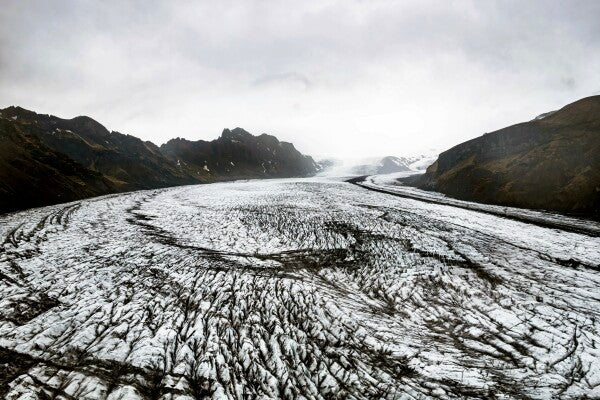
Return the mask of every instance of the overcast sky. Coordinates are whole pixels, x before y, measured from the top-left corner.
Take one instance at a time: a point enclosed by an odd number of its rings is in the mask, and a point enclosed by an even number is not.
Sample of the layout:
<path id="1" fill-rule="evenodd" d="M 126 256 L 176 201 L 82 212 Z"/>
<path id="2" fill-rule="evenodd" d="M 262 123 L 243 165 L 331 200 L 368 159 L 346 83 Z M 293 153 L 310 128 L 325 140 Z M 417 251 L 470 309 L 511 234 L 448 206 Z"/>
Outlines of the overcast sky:
<path id="1" fill-rule="evenodd" d="M 0 0 L 0 107 L 14 105 L 66 118 L 87 114 L 109 128 L 160 144 L 175 136 L 193 140 L 217 138 L 223 128 L 240 126 L 255 134 L 267 132 L 294 143 L 299 150 L 312 155 L 352 157 L 409 154 L 433 148 L 442 150 L 471 138 L 560 107 L 579 98 L 600 93 L 600 1 L 376 1 L 138 1 L 24 1 Z"/>

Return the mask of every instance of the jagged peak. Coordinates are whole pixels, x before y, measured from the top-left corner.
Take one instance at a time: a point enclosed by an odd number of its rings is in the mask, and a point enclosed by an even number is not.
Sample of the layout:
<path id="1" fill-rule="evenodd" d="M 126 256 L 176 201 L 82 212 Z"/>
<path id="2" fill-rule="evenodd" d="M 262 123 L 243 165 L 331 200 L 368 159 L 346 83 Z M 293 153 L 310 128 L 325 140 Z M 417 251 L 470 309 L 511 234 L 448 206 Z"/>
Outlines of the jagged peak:
<path id="1" fill-rule="evenodd" d="M 223 131 L 221 135 L 222 138 L 230 138 L 249 137 L 254 137 L 254 135 L 253 135 L 244 129 L 239 127 L 237 127 L 233 129 L 225 128 Z"/>
<path id="2" fill-rule="evenodd" d="M 15 116 L 23 118 L 45 117 L 47 118 L 52 116 L 45 114 L 39 114 L 33 111 L 26 109 L 22 107 L 13 105 L 0 110 L 1 113 L 6 116 Z"/>
<path id="3" fill-rule="evenodd" d="M 18 121 L 19 119 L 31 121 L 59 124 L 65 126 L 70 130 L 77 130 L 80 128 L 87 128 L 91 133 L 103 136 L 110 134 L 109 130 L 103 125 L 92 118 L 87 116 L 79 116 L 69 119 L 62 118 L 49 114 L 41 114 L 24 108 L 19 106 L 10 106 L 0 111 L 5 118 L 12 117 Z"/>

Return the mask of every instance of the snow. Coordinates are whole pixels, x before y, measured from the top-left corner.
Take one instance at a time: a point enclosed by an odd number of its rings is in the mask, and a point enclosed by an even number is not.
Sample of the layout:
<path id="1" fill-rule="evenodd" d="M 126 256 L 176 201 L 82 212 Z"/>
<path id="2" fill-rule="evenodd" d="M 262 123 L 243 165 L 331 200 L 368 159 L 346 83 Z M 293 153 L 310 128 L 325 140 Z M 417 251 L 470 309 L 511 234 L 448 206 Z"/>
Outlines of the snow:
<path id="1" fill-rule="evenodd" d="M 366 177 L 364 182 L 359 183 L 364 187 L 382 190 L 398 195 L 420 200 L 451 206 L 450 210 L 454 210 L 458 207 L 495 214 L 501 216 L 534 222 L 552 226 L 557 225 L 576 230 L 588 231 L 596 235 L 600 235 L 600 223 L 592 221 L 569 217 L 547 212 L 500 206 L 464 201 L 448 197 L 441 193 L 421 190 L 413 187 L 403 185 L 397 180 L 417 173 L 416 171 L 408 171 L 399 173 L 376 175 Z"/>
<path id="2" fill-rule="evenodd" d="M 0 216 L 0 351 L 12 353 L 4 359 L 18 372 L 9 378 L 6 398 L 43 398 L 49 396 L 96 399 L 143 398 L 290 398 L 415 399 L 438 398 L 592 398 L 600 395 L 600 239 L 596 236 L 551 229 L 470 209 L 377 193 L 333 178 L 256 180 L 143 191 L 103 197 Z M 365 184 L 395 189 L 393 177 L 371 177 Z M 577 263 L 567 267 L 561 260 L 572 260 Z M 28 357 L 29 363 L 19 363 L 17 357 Z"/>
<path id="3" fill-rule="evenodd" d="M 416 171 L 423 171 L 425 170 L 437 160 L 438 156 L 437 154 L 433 154 L 429 155 L 422 155 L 415 161 L 408 165 L 410 169 Z"/>
<path id="4" fill-rule="evenodd" d="M 534 120 L 541 120 L 554 114 L 557 111 L 551 111 L 549 112 L 543 113 L 535 117 Z"/>
<path id="5" fill-rule="evenodd" d="M 376 174 L 380 168 L 384 166 L 384 159 L 387 159 L 397 166 L 404 166 L 413 171 L 422 171 L 437 160 L 437 152 L 430 153 L 399 157 L 376 157 L 354 158 L 331 159 L 323 160 L 331 163 L 332 165 L 326 167 L 317 174 L 322 177 L 344 177 L 369 174 Z"/>

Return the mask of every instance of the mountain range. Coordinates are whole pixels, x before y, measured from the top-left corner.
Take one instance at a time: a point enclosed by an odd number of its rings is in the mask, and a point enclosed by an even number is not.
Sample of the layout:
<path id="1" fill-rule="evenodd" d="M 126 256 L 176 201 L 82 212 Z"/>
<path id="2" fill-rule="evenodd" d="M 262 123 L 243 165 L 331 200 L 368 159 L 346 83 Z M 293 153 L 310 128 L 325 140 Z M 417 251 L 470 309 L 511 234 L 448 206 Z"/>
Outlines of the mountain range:
<path id="1" fill-rule="evenodd" d="M 316 173 L 317 166 L 311 157 L 303 155 L 290 143 L 279 141 L 276 137 L 264 134 L 255 136 L 240 128 L 225 129 L 220 137 L 213 141 L 173 139 L 160 146 L 133 136 L 109 130 L 91 118 L 83 116 L 67 119 L 37 113 L 18 107 L 11 106 L 0 111 L 0 212 L 4 212 L 74 200 L 104 194 L 181 185 L 240 179 L 306 176 Z"/>
<path id="2" fill-rule="evenodd" d="M 437 152 L 435 156 L 423 154 L 415 156 L 393 156 L 377 157 L 357 159 L 336 159 L 330 158 L 317 161 L 320 175 L 334 176 L 357 175 L 390 174 L 390 173 L 425 170 L 437 157 Z"/>
<path id="3" fill-rule="evenodd" d="M 37 113 L 13 106 L 0 110 L 0 213 L 119 192 L 239 179 L 311 176 L 318 172 L 324 175 L 370 175 L 427 169 L 424 174 L 401 178 L 402 183 L 440 192 L 459 199 L 499 205 L 539 209 L 600 219 L 600 96 L 592 96 L 572 103 L 559 110 L 542 114 L 532 120 L 507 127 L 460 144 L 440 154 L 435 161 L 429 156 L 407 157 L 388 157 L 347 161 L 328 159 L 315 163 L 311 157 L 301 154 L 293 145 L 266 134 L 255 136 L 241 128 L 225 129 L 219 138 L 210 141 L 175 138 L 160 146 L 133 136 L 109 130 L 91 118 L 83 116 L 67 119 Z"/>
<path id="4" fill-rule="evenodd" d="M 593 96 L 579 100 L 558 110 L 543 114 L 530 121 L 517 124 L 489 133 L 458 145 L 440 154 L 437 160 L 427 169 L 425 174 L 402 179 L 403 183 L 413 185 L 423 189 L 437 191 L 459 199 L 508 206 L 541 209 L 582 216 L 600 217 L 600 96 Z"/>

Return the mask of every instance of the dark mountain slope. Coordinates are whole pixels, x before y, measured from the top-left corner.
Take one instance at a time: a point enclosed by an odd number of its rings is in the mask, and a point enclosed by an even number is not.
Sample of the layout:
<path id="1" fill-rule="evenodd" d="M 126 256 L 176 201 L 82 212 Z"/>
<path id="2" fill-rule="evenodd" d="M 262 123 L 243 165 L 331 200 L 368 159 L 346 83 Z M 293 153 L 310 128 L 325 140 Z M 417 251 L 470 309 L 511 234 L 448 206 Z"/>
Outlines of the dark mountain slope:
<path id="1" fill-rule="evenodd" d="M 8 120 L 0 118 L 0 212 L 4 212 L 27 208 L 76 200 L 117 191 L 113 184 L 99 173 L 91 171 L 68 157 L 53 150 L 44 144 L 35 136 L 22 129 L 20 125 Z"/>
<path id="2" fill-rule="evenodd" d="M 600 216 L 600 95 L 582 99 L 546 116 L 489 133 L 456 146 L 440 154 L 437 161 L 427 169 L 426 174 L 404 181 L 424 189 L 438 191 L 460 199 L 495 204 L 548 210 L 596 217 Z"/>
<path id="3" fill-rule="evenodd" d="M 0 152 L 0 212 L 8 211 L 72 200 L 108 193 L 246 178 L 299 177 L 315 174 L 316 166 L 312 159 L 299 153 L 292 144 L 278 141 L 275 137 L 267 135 L 254 136 L 239 128 L 230 131 L 226 129 L 221 137 L 211 142 L 200 141 L 192 142 L 181 139 L 172 140 L 160 148 L 152 143 L 143 141 L 133 136 L 109 131 L 103 126 L 89 117 L 66 119 L 40 114 L 17 107 L 9 107 L 0 111 L 2 126 Z"/>
<path id="4" fill-rule="evenodd" d="M 265 134 L 255 136 L 240 128 L 236 128 L 232 130 L 225 129 L 219 138 L 210 142 L 204 141 L 190 141 L 178 138 L 170 141 L 160 147 L 162 153 L 176 163 L 184 171 L 189 175 L 196 176 L 203 180 L 211 180 L 225 178 L 234 179 L 307 176 L 315 173 L 317 166 L 311 157 L 303 155 L 294 148 L 293 144 L 279 141 L 276 137 Z"/>
<path id="5" fill-rule="evenodd" d="M 66 155 L 89 169 L 102 173 L 123 191 L 154 188 L 191 183 L 196 182 L 193 178 L 184 174 L 176 168 L 175 164 L 162 155 L 158 147 L 150 142 L 145 142 L 131 135 L 125 135 L 118 132 L 109 132 L 103 125 L 88 117 L 78 117 L 71 119 L 63 119 L 52 116 L 39 114 L 17 107 L 10 107 L 1 111 L 4 118 L 12 120 L 26 130 L 35 135 L 47 146 Z"/>

